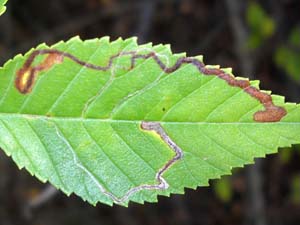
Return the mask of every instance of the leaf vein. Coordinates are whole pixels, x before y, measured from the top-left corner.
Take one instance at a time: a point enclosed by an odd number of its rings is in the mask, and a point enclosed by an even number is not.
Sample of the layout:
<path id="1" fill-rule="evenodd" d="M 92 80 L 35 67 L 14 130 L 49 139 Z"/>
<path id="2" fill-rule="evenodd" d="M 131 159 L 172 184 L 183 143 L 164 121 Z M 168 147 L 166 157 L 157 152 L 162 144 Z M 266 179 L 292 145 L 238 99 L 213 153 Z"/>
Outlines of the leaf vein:
<path id="1" fill-rule="evenodd" d="M 73 161 L 74 161 L 76 167 L 77 167 L 81 170 L 87 175 L 88 175 L 95 184 L 99 189 L 102 194 L 104 194 L 108 191 L 110 192 L 109 188 L 107 186 L 103 180 L 96 175 L 91 171 L 90 171 L 86 165 L 82 162 L 81 161 L 72 145 L 71 144 L 66 138 L 61 129 L 57 123 L 54 123 L 55 129 L 56 127 L 58 137 L 64 142 L 71 153 L 73 157 Z"/>
<path id="2" fill-rule="evenodd" d="M 48 153 L 45 143 L 44 143 L 39 135 L 32 125 L 28 120 L 25 120 L 28 125 L 35 135 L 41 144 L 42 144 L 44 151 L 46 154 L 53 168 L 55 173 L 61 184 L 65 190 L 69 190 L 68 189 L 62 179 L 54 163 L 54 161 L 51 155 L 51 154 Z"/>
<path id="3" fill-rule="evenodd" d="M 29 161 L 32 166 L 34 170 L 39 172 L 39 171 L 31 158 L 28 154 L 24 147 L 21 144 L 15 134 L 12 130 L 6 123 L 6 122 L 0 120 L 1 124 L 2 123 L 9 133 L 11 133 L 12 137 L 13 137 L 17 144 L 20 148 Z"/>
<path id="4" fill-rule="evenodd" d="M 135 151 L 125 139 L 117 132 L 113 126 L 111 126 L 112 129 L 119 139 L 120 140 L 126 145 L 129 150 L 132 150 L 130 151 L 139 158 L 140 158 L 142 162 L 154 172 L 156 172 L 154 168 L 149 164 L 151 163 L 149 163 Z"/>
<path id="5" fill-rule="evenodd" d="M 223 100 L 221 103 L 217 104 L 215 108 L 210 111 L 205 120 L 205 121 L 209 121 L 209 117 L 222 106 L 231 99 L 245 90 L 242 89 L 240 89 L 232 95 Z"/>
<path id="6" fill-rule="evenodd" d="M 214 77 L 208 81 L 204 82 L 206 83 L 201 83 L 201 86 L 198 87 L 190 92 L 178 101 L 171 107 L 166 111 L 164 115 L 161 119 L 163 122 L 168 115 L 169 114 L 183 101 L 196 92 L 200 90 L 204 87 L 210 83 L 214 80 L 218 78 L 219 77 Z"/>
<path id="7" fill-rule="evenodd" d="M 132 186 L 136 186 L 137 184 L 133 181 L 132 180 L 126 172 L 122 169 L 121 168 L 115 161 L 115 160 L 112 159 L 112 157 L 110 157 L 104 149 L 105 144 L 104 146 L 100 146 L 99 142 L 94 138 L 92 134 L 90 134 L 88 130 L 84 124 L 83 122 L 82 125 L 88 135 L 94 142 L 98 148 L 115 167 L 118 171 L 124 175 L 124 178 L 125 176 L 127 180 L 131 185 Z"/>
<path id="8" fill-rule="evenodd" d="M 87 69 L 88 68 L 82 67 L 80 69 L 68 84 L 66 88 L 61 92 L 59 96 L 52 105 L 46 114 L 50 113 L 59 103 L 60 101 L 65 95 L 71 89 L 73 84 L 76 82 L 77 78 L 81 75 L 83 71 Z M 98 46 L 94 53 L 90 55 L 87 61 L 87 62 L 91 60 L 97 53 L 101 47 L 102 46 Z"/>
<path id="9" fill-rule="evenodd" d="M 229 153 L 236 158 L 242 161 L 242 163 L 249 161 L 236 154 L 231 151 L 230 151 L 226 148 L 220 144 L 213 138 L 204 132 L 202 132 L 202 134 L 218 146 L 221 147 L 219 148 L 228 153 Z"/>

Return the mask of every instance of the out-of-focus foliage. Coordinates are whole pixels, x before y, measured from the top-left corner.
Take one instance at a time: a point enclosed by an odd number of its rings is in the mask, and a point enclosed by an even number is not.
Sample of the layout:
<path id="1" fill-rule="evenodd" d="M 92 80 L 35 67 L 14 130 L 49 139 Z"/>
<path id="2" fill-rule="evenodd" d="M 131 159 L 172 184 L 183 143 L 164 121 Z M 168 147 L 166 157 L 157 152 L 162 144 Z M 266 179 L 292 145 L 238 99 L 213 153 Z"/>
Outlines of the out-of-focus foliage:
<path id="1" fill-rule="evenodd" d="M 232 199 L 233 194 L 232 185 L 230 179 L 227 177 L 223 177 L 222 179 L 218 180 L 216 180 L 213 186 L 214 188 L 215 193 L 217 196 L 221 201 L 226 203 L 231 201 Z"/>
<path id="2" fill-rule="evenodd" d="M 291 160 L 292 154 L 292 150 L 289 148 L 285 148 L 281 150 L 279 155 L 280 157 L 280 161 L 282 164 L 286 164 Z"/>
<path id="3" fill-rule="evenodd" d="M 277 64 L 279 66 L 286 71 L 287 75 L 293 80 L 297 82 L 300 82 L 300 31 L 297 27 L 291 31 L 287 44 L 280 46 L 276 51 L 275 57 L 275 61 Z"/>
<path id="4" fill-rule="evenodd" d="M 253 1 L 251 1 L 248 8 L 246 18 L 250 29 L 250 33 L 248 41 L 248 46 L 253 49 L 257 48 L 262 45 L 263 42 L 267 39 L 273 35 L 276 28 L 276 25 L 274 21 L 264 10 L 257 2 Z"/>
<path id="5" fill-rule="evenodd" d="M 294 204 L 296 204 L 300 205 L 300 174 L 295 175 L 292 179 L 292 180 L 290 184 L 291 186 L 290 185 L 291 190 L 290 199 Z"/>

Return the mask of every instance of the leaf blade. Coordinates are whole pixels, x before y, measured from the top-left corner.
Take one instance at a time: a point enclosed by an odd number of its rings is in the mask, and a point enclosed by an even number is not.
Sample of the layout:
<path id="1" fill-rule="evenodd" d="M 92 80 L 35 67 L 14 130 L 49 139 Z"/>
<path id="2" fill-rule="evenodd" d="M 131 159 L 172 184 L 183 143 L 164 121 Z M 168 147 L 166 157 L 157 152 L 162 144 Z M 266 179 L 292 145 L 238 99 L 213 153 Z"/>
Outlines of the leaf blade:
<path id="1" fill-rule="evenodd" d="M 267 109 L 261 99 L 269 96 L 267 92 L 257 91 L 263 98 L 256 98 L 245 88 L 229 85 L 229 72 L 224 79 L 208 73 L 212 71 L 229 71 L 207 66 L 207 74 L 199 72 L 199 67 L 192 62 L 202 62 L 195 58 L 188 58 L 183 54 L 172 55 L 168 46 L 137 45 L 136 39 L 118 40 L 109 43 L 108 37 L 84 42 L 77 37 L 67 42 L 61 42 L 51 47 L 42 44 L 37 49 L 43 51 L 48 49 L 70 54 L 68 59 L 61 60 L 57 55 L 53 55 L 59 63 L 48 62 L 47 55 L 40 57 L 33 62 L 35 66 L 44 66 L 34 83 L 32 90 L 22 94 L 14 85 L 15 74 L 35 50 L 34 49 L 24 56 L 17 56 L 0 70 L 0 145 L 7 155 L 11 155 L 20 168 L 24 167 L 44 182 L 48 181 L 69 195 L 73 192 L 92 204 L 102 202 L 111 205 L 115 203 L 125 205 L 130 201 L 142 203 L 146 201 L 157 202 L 157 195 L 168 195 L 172 193 L 183 193 L 185 187 L 194 189 L 198 186 L 207 186 L 210 179 L 214 179 L 230 173 L 233 167 L 240 167 L 252 163 L 254 158 L 276 152 L 278 147 L 283 147 L 300 142 L 299 130 L 300 126 L 300 109 L 299 105 L 284 102 L 281 96 L 272 96 L 272 106 L 286 109 L 286 114 L 280 121 L 261 123 L 254 120 L 253 115 L 259 111 Z M 162 130 L 145 130 L 141 126 L 144 121 L 151 121 L 160 125 Z M 182 149 L 184 156 L 174 161 L 176 157 L 173 146 Z M 161 61 L 144 56 L 154 51 Z M 162 64 L 169 68 L 179 66 L 171 72 L 162 69 Z M 235 85 L 241 80 L 239 84 L 249 82 L 245 79 L 235 78 Z M 180 59 L 191 60 L 185 64 L 176 64 Z M 141 54 L 133 64 L 132 58 L 136 53 Z M 92 65 L 109 69 L 102 70 L 92 69 Z M 257 89 L 257 81 L 252 81 L 250 86 Z M 75 60 L 80 60 L 85 63 L 80 64 Z M 118 55 L 110 62 L 113 55 Z"/>

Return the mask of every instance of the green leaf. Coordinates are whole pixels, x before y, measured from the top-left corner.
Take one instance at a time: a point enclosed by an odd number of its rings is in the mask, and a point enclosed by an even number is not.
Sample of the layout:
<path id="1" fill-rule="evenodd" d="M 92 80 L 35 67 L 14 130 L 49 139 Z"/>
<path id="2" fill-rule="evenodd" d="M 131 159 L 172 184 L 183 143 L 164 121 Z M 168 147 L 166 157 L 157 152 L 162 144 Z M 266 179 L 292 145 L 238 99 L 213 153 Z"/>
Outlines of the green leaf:
<path id="1" fill-rule="evenodd" d="M 0 16 L 5 12 L 6 8 L 4 5 L 5 5 L 8 0 L 0 0 Z"/>
<path id="2" fill-rule="evenodd" d="M 300 142 L 300 106 L 292 103 L 284 103 L 284 98 L 279 96 L 270 96 L 269 92 L 259 91 L 258 82 L 232 76 L 230 69 L 220 69 L 216 66 L 205 66 L 202 61 L 202 57 L 187 57 L 183 54 L 173 55 L 168 45 L 155 45 L 147 44 L 138 46 L 135 38 L 110 42 L 108 37 L 84 41 L 76 37 L 66 42 L 60 42 L 50 47 L 43 44 L 29 51 L 25 56 L 19 55 L 5 64 L 0 70 L 0 146 L 17 164 L 20 169 L 24 167 L 43 182 L 48 181 L 67 194 L 75 193 L 92 204 L 101 203 L 127 205 L 129 201 L 141 203 L 145 201 L 156 202 L 158 194 L 168 196 L 172 193 L 184 193 L 184 188 L 194 188 L 208 185 L 208 181 L 230 173 L 233 167 L 242 167 L 253 162 L 254 157 L 263 157 L 267 154 L 275 153 L 278 147 L 290 146 Z"/>

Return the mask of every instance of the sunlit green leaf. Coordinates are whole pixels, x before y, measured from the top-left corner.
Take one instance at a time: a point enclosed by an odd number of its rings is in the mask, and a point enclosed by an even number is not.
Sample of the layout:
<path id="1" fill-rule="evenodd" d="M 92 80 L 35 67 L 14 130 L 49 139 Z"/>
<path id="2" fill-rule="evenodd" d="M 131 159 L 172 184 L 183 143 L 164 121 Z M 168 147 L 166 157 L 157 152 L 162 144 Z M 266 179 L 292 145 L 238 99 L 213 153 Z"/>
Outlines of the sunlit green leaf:
<path id="1" fill-rule="evenodd" d="M 277 152 L 278 147 L 285 147 L 300 142 L 300 106 L 293 103 L 284 103 L 284 98 L 259 90 L 257 81 L 249 82 L 246 78 L 234 78 L 230 69 L 220 69 L 216 66 L 205 66 L 202 61 L 202 57 L 187 57 L 183 54 L 173 55 L 168 45 L 138 45 L 135 38 L 110 42 L 108 37 L 84 41 L 76 37 L 67 42 L 60 42 L 50 47 L 44 44 L 28 52 L 25 56 L 19 55 L 5 64 L 0 70 L 0 146 L 16 163 L 20 168 L 25 168 L 43 182 L 48 181 L 67 194 L 75 193 L 92 204 L 101 203 L 127 205 L 129 201 L 140 202 L 156 202 L 158 195 L 169 195 L 173 193 L 184 193 L 184 188 L 194 188 L 208 185 L 208 181 L 230 173 L 233 167 L 242 167 L 253 162 L 254 158 Z"/>

